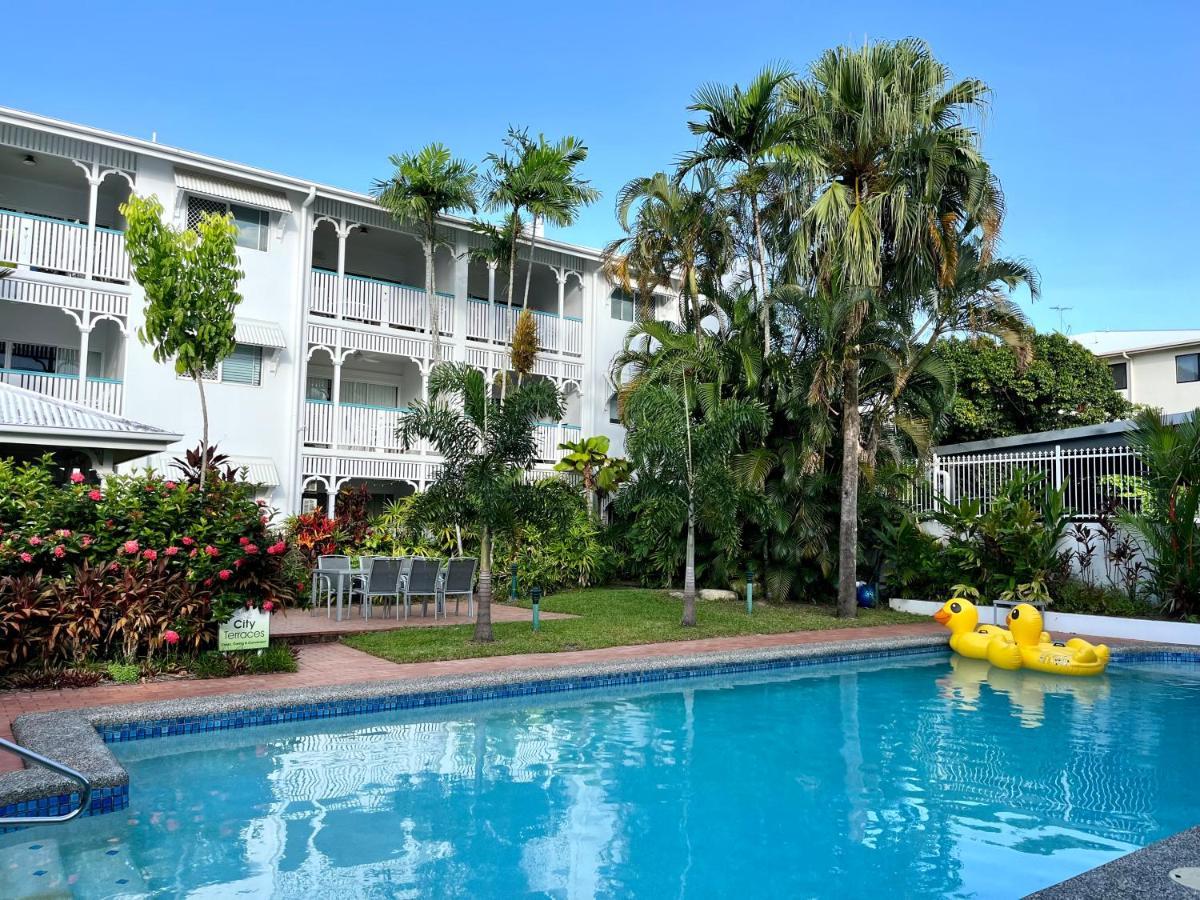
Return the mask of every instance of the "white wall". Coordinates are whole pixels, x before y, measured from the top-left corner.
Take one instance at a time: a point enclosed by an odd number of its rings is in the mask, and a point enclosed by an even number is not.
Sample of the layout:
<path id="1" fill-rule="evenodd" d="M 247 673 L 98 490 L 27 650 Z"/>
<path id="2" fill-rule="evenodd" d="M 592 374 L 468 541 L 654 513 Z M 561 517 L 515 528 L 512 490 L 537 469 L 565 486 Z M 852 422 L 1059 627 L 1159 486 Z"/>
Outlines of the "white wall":
<path id="1" fill-rule="evenodd" d="M 1128 361 L 1119 355 L 1110 355 L 1103 358 L 1109 364 L 1128 362 L 1129 389 L 1119 392 L 1133 403 L 1161 408 L 1165 413 L 1189 412 L 1200 406 L 1200 382 L 1177 383 L 1175 356 L 1183 354 L 1200 353 L 1200 344 L 1150 352 L 1131 354 Z"/>

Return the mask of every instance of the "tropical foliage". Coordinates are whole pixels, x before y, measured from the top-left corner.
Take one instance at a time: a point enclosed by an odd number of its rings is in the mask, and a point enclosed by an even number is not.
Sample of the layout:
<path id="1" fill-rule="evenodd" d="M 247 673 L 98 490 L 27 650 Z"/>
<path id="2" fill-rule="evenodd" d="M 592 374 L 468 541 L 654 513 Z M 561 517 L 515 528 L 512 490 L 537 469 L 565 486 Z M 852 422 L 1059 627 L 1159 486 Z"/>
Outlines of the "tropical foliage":
<path id="1" fill-rule="evenodd" d="M 1132 408 L 1114 389 L 1107 365 L 1079 344 L 1060 334 L 1029 334 L 1026 349 L 981 338 L 943 340 L 934 349 L 934 357 L 954 376 L 956 392 L 941 429 L 940 437 L 943 443 L 988 439 L 1112 421 L 1127 416 Z"/>
<path id="2" fill-rule="evenodd" d="M 215 625 L 239 605 L 254 604 L 270 610 L 292 601 L 294 590 L 283 568 L 289 545 L 269 531 L 269 512 L 254 499 L 255 485 L 222 478 L 211 468 L 205 493 L 200 493 L 198 476 L 192 484 L 151 473 L 109 477 L 102 487 L 86 484 L 79 474 L 63 485 L 50 458 L 23 465 L 0 459 L 0 643 L 5 649 L 0 665 L 28 659 L 75 661 L 90 653 L 135 656 L 158 653 L 171 631 L 184 649 L 201 649 L 215 637 Z"/>
<path id="3" fill-rule="evenodd" d="M 162 222 L 163 207 L 155 197 L 143 198 L 133 194 L 119 209 L 127 221 L 125 239 L 134 277 L 145 293 L 144 321 L 137 331 L 140 342 L 151 345 L 154 361 L 173 365 L 176 372 L 193 379 L 199 392 L 202 416 L 201 455 L 208 455 L 209 418 L 203 377 L 234 351 L 236 344 L 234 312 L 243 299 L 237 290 L 242 275 L 236 250 L 236 228 L 230 215 L 204 214 L 194 228 L 177 231 Z M 203 492 L 206 466 L 202 466 L 199 488 Z"/>

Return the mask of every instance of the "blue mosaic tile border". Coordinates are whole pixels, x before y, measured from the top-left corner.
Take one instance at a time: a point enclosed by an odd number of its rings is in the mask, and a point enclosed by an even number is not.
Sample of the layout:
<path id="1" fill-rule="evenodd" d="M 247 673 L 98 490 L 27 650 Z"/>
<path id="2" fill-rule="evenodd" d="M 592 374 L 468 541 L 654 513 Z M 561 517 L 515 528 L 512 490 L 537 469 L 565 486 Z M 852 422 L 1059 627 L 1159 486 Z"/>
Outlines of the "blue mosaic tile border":
<path id="1" fill-rule="evenodd" d="M 162 737 L 277 724 L 289 722 L 430 707 L 578 690 L 660 682 L 770 670 L 782 670 L 855 661 L 948 652 L 944 644 L 926 647 L 902 648 L 818 656 L 707 664 L 657 670 L 634 671 L 541 680 L 518 684 L 430 691 L 401 695 L 333 701 L 100 726 L 98 730 L 104 743 L 118 743 Z"/>
<path id="2" fill-rule="evenodd" d="M 1111 662 L 1118 665 L 1135 665 L 1141 663 L 1164 663 L 1186 667 L 1190 669 L 1200 668 L 1200 652 L 1181 648 L 1177 650 L 1161 648 L 1157 648 L 1147 652 L 1141 652 L 1136 649 L 1114 648 L 1111 657 Z"/>
<path id="3" fill-rule="evenodd" d="M 21 801 L 0 806 L 0 819 L 12 817 L 39 816 L 55 816 L 65 814 L 79 806 L 80 795 L 77 791 Z M 129 785 L 121 785 L 113 787 L 96 788 L 92 790 L 88 808 L 81 816 L 101 815 L 126 809 L 129 804 Z M 21 830 L 26 826 L 8 827 L 0 826 L 0 834 Z"/>

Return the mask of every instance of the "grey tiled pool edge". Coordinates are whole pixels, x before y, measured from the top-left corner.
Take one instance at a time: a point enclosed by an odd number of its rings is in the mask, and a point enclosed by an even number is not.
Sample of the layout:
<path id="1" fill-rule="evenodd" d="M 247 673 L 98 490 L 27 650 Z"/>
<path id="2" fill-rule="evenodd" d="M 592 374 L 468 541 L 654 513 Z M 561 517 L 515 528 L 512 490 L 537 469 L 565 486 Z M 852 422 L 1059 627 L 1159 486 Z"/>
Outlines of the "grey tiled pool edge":
<path id="1" fill-rule="evenodd" d="M 1151 900 L 1197 900 L 1197 892 L 1176 883 L 1170 878 L 1170 871 L 1178 867 L 1200 867 L 1200 825 L 1147 846 L 1068 880 L 1029 895 L 1026 900 Z"/>
<path id="2" fill-rule="evenodd" d="M 14 736 L 19 743 L 82 772 L 97 790 L 89 815 L 115 811 L 128 805 L 128 774 L 109 750 L 108 743 L 235 728 L 510 697 L 633 684 L 868 658 L 947 650 L 945 636 L 935 634 L 901 638 L 873 638 L 747 650 L 689 653 L 660 657 L 635 657 L 609 662 L 578 665 L 540 665 L 534 657 L 527 668 L 497 672 L 373 681 L 346 685 L 286 689 L 27 714 L 13 721 Z M 38 812 L 65 802 L 77 785 L 41 768 L 0 774 L 0 817 Z M 1131 658 L 1197 662 L 1200 653 L 1175 646 L 1143 646 L 1114 651 L 1114 662 Z"/>

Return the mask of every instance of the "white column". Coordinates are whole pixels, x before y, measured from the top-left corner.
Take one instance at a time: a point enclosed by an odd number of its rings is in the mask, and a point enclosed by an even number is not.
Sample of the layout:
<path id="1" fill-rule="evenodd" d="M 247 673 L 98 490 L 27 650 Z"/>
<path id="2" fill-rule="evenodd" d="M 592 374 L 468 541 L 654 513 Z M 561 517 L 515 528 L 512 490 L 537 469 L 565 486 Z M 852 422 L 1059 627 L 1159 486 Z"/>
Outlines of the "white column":
<path id="1" fill-rule="evenodd" d="M 96 217 L 98 202 L 98 189 L 105 175 L 100 173 L 98 164 L 92 163 L 90 167 L 75 160 L 72 161 L 84 171 L 89 186 L 88 215 L 84 270 L 84 277 L 90 282 L 94 276 L 95 254 Z M 83 291 L 83 308 L 80 320 L 81 348 L 78 370 L 78 402 L 83 403 L 85 393 L 88 349 L 91 326 L 90 314 L 92 303 L 92 291 L 90 287 Z"/>
<path id="2" fill-rule="evenodd" d="M 452 251 L 454 255 L 454 275 L 453 332 L 452 341 L 456 351 L 452 359 L 465 363 L 466 357 L 467 325 L 469 314 L 469 250 L 465 233 L 459 232 L 456 237 L 455 245 Z"/>
<path id="3" fill-rule="evenodd" d="M 487 265 L 488 269 L 488 333 L 487 338 L 490 343 L 495 343 L 497 339 L 497 320 L 495 283 L 496 279 L 497 263 L 489 261 Z"/>
<path id="4" fill-rule="evenodd" d="M 327 494 L 326 514 L 328 519 L 334 519 L 336 511 L 335 507 L 336 503 L 336 497 L 338 488 L 336 487 L 337 479 L 332 476 L 326 480 Z"/>
<path id="5" fill-rule="evenodd" d="M 344 315 L 346 242 L 351 229 L 356 226 L 342 219 L 335 228 L 338 241 L 336 302 L 335 317 L 340 323 Z"/>
<path id="6" fill-rule="evenodd" d="M 76 402 L 86 404 L 86 376 L 90 339 L 91 325 L 79 324 L 80 342 L 78 384 Z M 84 315 L 88 315 L 89 311 L 85 310 Z M 90 290 L 84 293 L 90 296 Z"/>
<path id="7" fill-rule="evenodd" d="M 331 402 L 333 418 L 331 440 L 331 449 L 335 450 L 339 449 L 341 437 L 341 418 L 340 407 L 341 373 L 343 358 L 339 348 L 339 352 L 335 352 L 333 359 L 333 372 Z"/>

